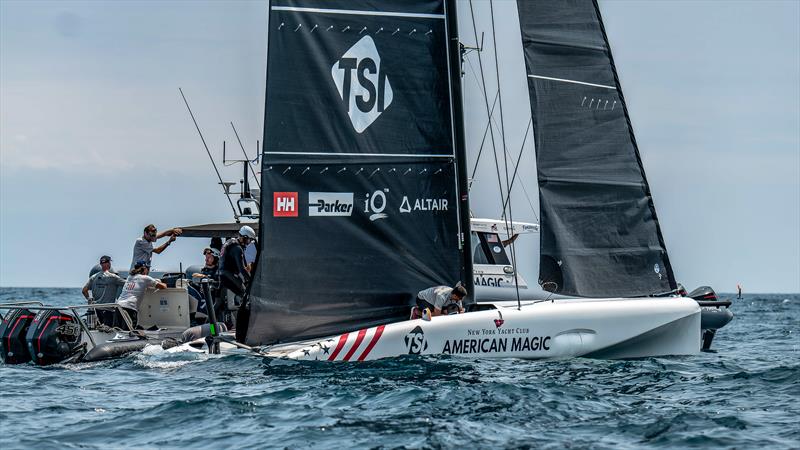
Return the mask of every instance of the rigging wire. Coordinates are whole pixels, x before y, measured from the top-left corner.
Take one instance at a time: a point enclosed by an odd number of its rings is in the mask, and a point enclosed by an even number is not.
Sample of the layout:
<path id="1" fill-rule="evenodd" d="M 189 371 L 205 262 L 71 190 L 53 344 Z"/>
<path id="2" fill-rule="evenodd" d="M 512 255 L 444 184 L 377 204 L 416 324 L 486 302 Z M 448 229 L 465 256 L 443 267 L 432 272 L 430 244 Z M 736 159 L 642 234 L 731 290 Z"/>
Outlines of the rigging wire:
<path id="1" fill-rule="evenodd" d="M 526 142 L 531 129 L 532 123 L 532 116 L 529 120 L 528 124 L 518 156 L 517 160 L 514 167 L 514 170 L 509 187 L 509 193 L 513 188 L 514 184 L 517 177 L 518 169 L 520 165 Z M 537 221 L 539 221 L 538 217 L 528 196 L 523 183 L 522 187 L 528 200 L 531 205 L 531 209 L 536 217 Z M 506 208 L 507 205 L 503 204 L 503 216 L 505 216 Z M 506 201 L 510 200 L 510 194 L 509 196 Z"/>
<path id="2" fill-rule="evenodd" d="M 189 112 L 193 122 L 198 132 L 202 142 L 209 157 L 212 163 L 212 165 L 217 176 L 221 186 L 225 189 L 225 185 L 223 181 L 219 171 L 207 145 L 202 133 L 185 96 L 181 88 L 179 86 L 179 91 L 187 108 Z M 226 197 L 232 209 L 235 218 L 238 215 L 232 201 L 227 191 L 224 191 Z"/>
<path id="3" fill-rule="evenodd" d="M 484 131 L 479 150 L 471 176 L 469 179 L 468 190 L 471 190 L 482 154 L 486 140 L 487 135 L 490 130 L 494 110 L 498 100 L 499 91 L 495 96 L 487 122 L 487 125 Z M 484 92 L 484 88 L 482 86 L 471 60 L 468 58 L 464 58 L 467 62 L 471 73 L 478 89 Z"/>
<path id="4" fill-rule="evenodd" d="M 511 196 L 511 191 L 508 168 L 508 155 L 505 137 L 504 116 L 503 112 L 501 88 L 500 87 L 500 77 L 496 33 L 495 18 L 493 6 L 494 2 L 490 0 L 489 4 L 492 28 L 492 32 L 497 89 L 499 96 L 500 118 L 502 142 L 504 153 L 504 164 L 506 183 L 508 190 L 506 197 L 508 204 L 508 215 L 504 217 L 506 224 L 506 230 L 510 240 L 513 236 L 513 215 L 510 202 Z M 518 274 L 518 269 L 516 259 L 516 253 L 513 239 L 510 244 L 511 250 L 512 264 L 514 272 L 514 282 L 518 305 L 518 309 L 521 309 L 521 303 L 519 291 Z"/>
<path id="5" fill-rule="evenodd" d="M 473 183 L 475 178 L 476 173 L 480 160 L 484 146 L 491 122 L 487 122 L 487 125 L 484 131 L 483 136 L 475 162 L 469 182 L 468 189 L 471 189 Z M 498 92 L 492 105 L 491 111 L 489 115 L 491 117 L 494 111 L 494 108 L 497 102 L 499 92 Z"/>
<path id="6" fill-rule="evenodd" d="M 505 203 L 502 181 L 500 174 L 497 156 L 496 142 L 494 136 L 494 127 L 489 128 L 492 146 L 499 189 L 501 204 Z M 491 123 L 492 119 L 488 102 L 488 98 L 486 90 L 485 74 L 483 68 L 481 52 L 478 52 L 478 59 L 482 85 L 482 92 L 488 121 Z M 477 30 L 473 5 L 473 1 L 470 0 L 470 9 L 472 20 L 473 33 L 476 41 L 477 41 Z"/>
<path id="7" fill-rule="evenodd" d="M 531 211 L 534 215 L 538 223 L 540 220 L 538 214 L 524 183 L 519 185 L 522 189 L 524 195 L 530 207 Z M 496 121 L 497 120 L 492 120 L 493 125 L 499 134 L 500 131 L 499 126 Z M 525 141 L 527 137 L 528 132 L 526 131 L 525 139 L 523 141 L 523 145 L 520 149 L 524 148 Z M 509 159 L 513 159 L 513 158 L 506 150 L 506 155 Z M 514 177 L 511 181 L 512 187 L 514 183 Z M 517 166 L 522 162 L 518 159 Z M 505 203 L 504 206 L 504 210 L 503 214 L 505 214 Z M 532 126 L 532 117 L 531 120 L 531 125 L 528 127 Z"/>
<path id="8" fill-rule="evenodd" d="M 470 190 L 474 182 L 478 164 L 484 147 L 485 139 L 488 133 L 488 124 L 487 124 L 476 161 L 469 183 Z M 524 184 L 521 184 L 522 191 L 533 214 L 538 222 L 540 221 L 538 214 L 529 194 Z M 496 93 L 494 102 L 493 102 L 490 114 L 492 124 L 498 132 L 500 132 L 499 126 L 496 121 L 493 114 L 498 97 Z M 471 61 L 467 60 L 478 87 L 479 89 L 481 87 L 477 76 L 474 72 L 474 68 Z M 531 119 L 531 123 L 526 131 L 521 148 L 520 152 L 524 151 L 524 147 L 529 133 L 532 122 L 532 117 Z M 511 182 L 512 188 L 516 177 L 517 170 L 521 162 L 521 155 L 517 162 Z M 507 202 L 504 200 L 503 213 L 503 218 L 504 216 Z M 513 159 L 510 154 L 506 151 L 507 157 Z"/>

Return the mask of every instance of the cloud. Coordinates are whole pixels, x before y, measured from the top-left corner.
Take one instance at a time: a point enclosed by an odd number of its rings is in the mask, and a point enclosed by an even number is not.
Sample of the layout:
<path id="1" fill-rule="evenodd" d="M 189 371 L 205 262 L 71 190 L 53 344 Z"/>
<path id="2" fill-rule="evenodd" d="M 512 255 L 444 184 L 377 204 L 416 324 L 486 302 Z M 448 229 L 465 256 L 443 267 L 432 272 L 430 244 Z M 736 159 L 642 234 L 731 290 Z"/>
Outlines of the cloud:
<path id="1" fill-rule="evenodd" d="M 17 141 L 9 145 L 2 145 L 0 152 L 0 162 L 5 170 L 22 170 L 26 169 L 41 170 L 57 170 L 68 172 L 101 171 L 109 172 L 116 171 L 125 171 L 134 168 L 134 164 L 119 155 L 111 154 L 103 154 L 96 149 L 92 149 L 82 152 L 52 151 L 38 151 L 35 142 L 21 141 L 17 138 L 24 135 L 14 136 Z"/>

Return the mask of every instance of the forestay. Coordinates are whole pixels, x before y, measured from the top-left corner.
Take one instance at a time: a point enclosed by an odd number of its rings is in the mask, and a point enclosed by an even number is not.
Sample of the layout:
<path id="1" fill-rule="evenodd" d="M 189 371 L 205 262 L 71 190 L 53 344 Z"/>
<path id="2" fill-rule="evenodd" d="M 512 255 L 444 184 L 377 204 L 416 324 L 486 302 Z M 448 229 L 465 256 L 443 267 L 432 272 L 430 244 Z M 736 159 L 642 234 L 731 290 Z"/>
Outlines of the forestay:
<path id="1" fill-rule="evenodd" d="M 263 246 L 249 295 L 250 314 L 245 340 L 249 345 L 335 334 L 406 318 L 416 292 L 432 285 L 469 279 L 462 249 L 462 216 L 467 196 L 459 196 L 455 117 L 459 112 L 453 104 L 447 21 L 444 1 L 275 1 L 270 4 L 260 238 Z"/>
<path id="2" fill-rule="evenodd" d="M 597 4 L 591 0 L 537 1 L 518 0 L 518 5 L 535 136 L 541 216 L 541 243 L 540 282 L 545 289 L 563 294 L 590 297 L 639 296 L 670 291 L 676 286 L 619 82 Z"/>

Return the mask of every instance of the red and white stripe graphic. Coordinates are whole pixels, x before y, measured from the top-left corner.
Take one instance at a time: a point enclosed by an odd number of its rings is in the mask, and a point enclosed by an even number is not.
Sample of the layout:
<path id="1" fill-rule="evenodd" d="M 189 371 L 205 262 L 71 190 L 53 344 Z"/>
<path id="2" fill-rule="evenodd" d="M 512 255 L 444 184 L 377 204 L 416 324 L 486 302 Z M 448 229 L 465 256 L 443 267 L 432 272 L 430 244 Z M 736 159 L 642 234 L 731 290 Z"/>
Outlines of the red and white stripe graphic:
<path id="1" fill-rule="evenodd" d="M 363 329 L 357 332 L 343 334 L 339 338 L 335 348 L 328 358 L 328 361 L 362 361 L 366 359 L 379 340 L 384 330 L 385 326 L 381 325 L 377 327 L 368 329 Z"/>

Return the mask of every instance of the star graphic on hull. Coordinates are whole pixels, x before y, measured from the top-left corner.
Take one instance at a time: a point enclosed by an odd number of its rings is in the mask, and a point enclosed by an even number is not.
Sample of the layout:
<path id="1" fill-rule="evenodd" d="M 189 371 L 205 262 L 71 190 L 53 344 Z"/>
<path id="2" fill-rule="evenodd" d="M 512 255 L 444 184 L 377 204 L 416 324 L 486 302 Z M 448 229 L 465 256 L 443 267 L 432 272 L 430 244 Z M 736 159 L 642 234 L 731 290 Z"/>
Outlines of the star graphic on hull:
<path id="1" fill-rule="evenodd" d="M 324 354 L 329 354 L 330 351 L 330 347 L 326 346 L 321 346 L 322 350 L 323 350 Z"/>
<path id="2" fill-rule="evenodd" d="M 310 350 L 306 348 L 302 349 L 303 352 L 305 356 L 311 355 L 310 354 Z"/>

